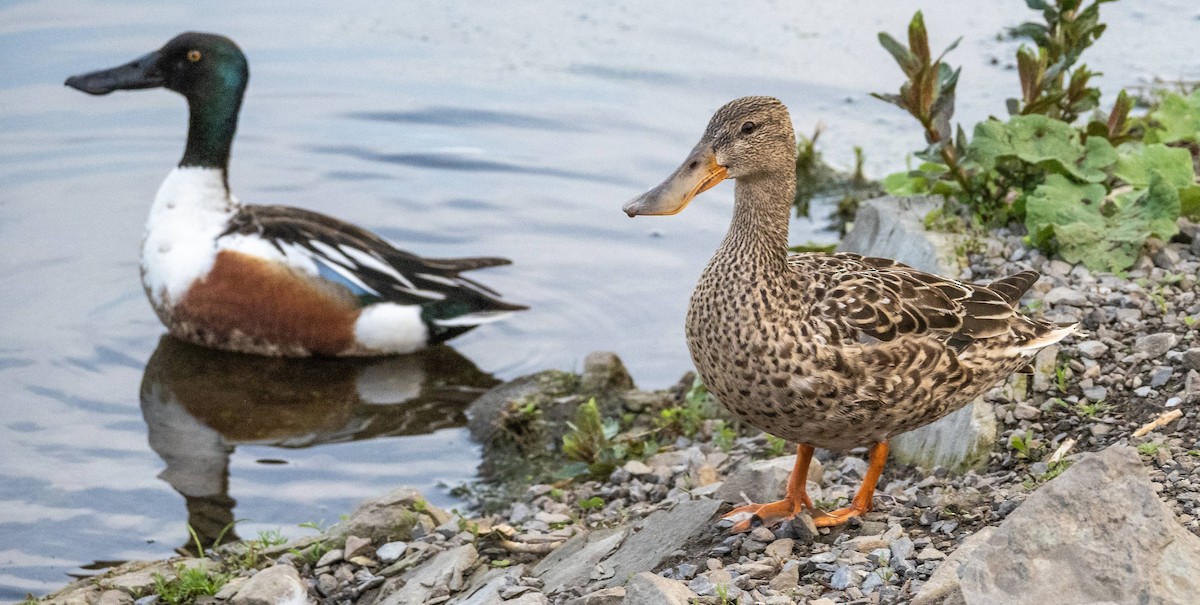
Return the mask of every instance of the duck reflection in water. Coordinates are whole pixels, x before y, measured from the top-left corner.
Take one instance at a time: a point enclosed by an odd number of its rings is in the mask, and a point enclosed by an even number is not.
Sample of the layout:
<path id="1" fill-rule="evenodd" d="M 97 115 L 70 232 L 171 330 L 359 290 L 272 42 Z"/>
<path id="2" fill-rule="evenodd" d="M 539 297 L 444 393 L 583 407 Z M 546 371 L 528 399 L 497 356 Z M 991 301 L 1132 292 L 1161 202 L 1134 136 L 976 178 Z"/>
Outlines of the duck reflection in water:
<path id="1" fill-rule="evenodd" d="M 435 346 L 406 356 L 378 358 L 287 359 L 260 357 L 201 348 L 164 336 L 147 364 L 141 386 L 140 399 L 151 448 L 166 462 L 166 469 L 159 475 L 187 500 L 188 524 L 205 547 L 238 539 L 233 529 L 235 500 L 229 495 L 229 459 L 238 444 L 299 448 L 393 436 L 421 434 L 466 425 L 465 407 L 498 381 L 448 346 Z M 195 549 L 192 538 L 187 539 L 185 549 Z"/>

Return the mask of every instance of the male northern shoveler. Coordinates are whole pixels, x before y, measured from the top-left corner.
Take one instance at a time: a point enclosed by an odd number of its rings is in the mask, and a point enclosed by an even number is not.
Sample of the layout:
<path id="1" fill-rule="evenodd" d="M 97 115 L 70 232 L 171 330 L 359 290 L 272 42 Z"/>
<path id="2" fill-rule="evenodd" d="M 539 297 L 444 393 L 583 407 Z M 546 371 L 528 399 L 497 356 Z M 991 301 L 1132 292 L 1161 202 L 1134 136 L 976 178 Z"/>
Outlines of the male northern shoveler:
<path id="1" fill-rule="evenodd" d="M 787 241 L 791 203 L 795 192 L 796 141 L 787 108 L 773 97 L 746 97 L 730 102 L 716 112 L 692 153 L 667 181 L 624 205 L 627 215 L 667 215 L 679 212 L 697 195 L 728 177 L 736 180 L 734 214 L 728 234 L 702 274 L 691 299 L 686 324 L 687 341 L 696 368 L 708 389 L 734 414 L 758 428 L 798 444 L 798 456 L 784 501 L 740 507 L 727 516 L 753 515 L 734 524 L 733 531 L 746 531 L 755 518 L 769 525 L 813 506 L 805 491 L 807 468 L 815 446 L 837 450 L 870 444 L 869 469 L 850 507 L 828 513 L 813 510 L 817 526 L 837 525 L 870 510 L 875 485 L 886 461 L 888 438 L 932 422 L 960 408 L 1027 363 L 1038 350 L 1064 338 L 1075 326 L 1057 326 L 1019 314 L 1014 308 L 1023 294 L 1040 276 L 1026 270 L 984 286 L 931 275 L 890 260 L 847 254 L 788 254 Z"/>
<path id="2" fill-rule="evenodd" d="M 327 216 L 292 207 L 243 205 L 229 192 L 227 168 L 238 115 L 249 75 L 246 57 L 232 40 L 215 34 L 183 33 L 158 50 L 120 67 L 70 77 L 65 85 L 96 96 L 117 90 L 166 87 L 185 96 L 189 106 L 189 129 L 184 156 L 159 189 L 149 215 L 141 259 L 142 283 L 158 316 L 174 336 L 206 346 L 251 353 L 284 356 L 333 355 L 348 356 L 406 353 L 447 339 L 526 307 L 500 301 L 496 292 L 459 274 L 466 271 L 510 263 L 502 258 L 427 259 L 397 249 L 373 233 Z"/>

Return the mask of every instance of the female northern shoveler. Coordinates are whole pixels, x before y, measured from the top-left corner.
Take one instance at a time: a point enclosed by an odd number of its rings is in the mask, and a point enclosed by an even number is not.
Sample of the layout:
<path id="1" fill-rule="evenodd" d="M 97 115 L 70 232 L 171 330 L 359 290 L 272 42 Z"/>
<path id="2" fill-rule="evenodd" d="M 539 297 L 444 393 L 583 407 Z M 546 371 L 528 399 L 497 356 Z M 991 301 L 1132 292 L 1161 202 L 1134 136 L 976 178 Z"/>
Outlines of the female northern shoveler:
<path id="1" fill-rule="evenodd" d="M 237 351 L 279 356 L 395 354 L 409 352 L 447 339 L 526 307 L 500 301 L 496 292 L 459 274 L 465 271 L 510 263 L 500 258 L 426 259 L 397 249 L 374 234 L 331 217 L 292 207 L 242 205 L 229 191 L 227 173 L 230 150 L 249 73 L 246 58 L 234 42 L 219 35 L 184 32 L 154 52 L 125 65 L 69 78 L 65 85 L 96 96 L 117 90 L 166 87 L 185 96 L 189 106 L 189 131 L 183 158 L 161 185 L 149 215 L 141 259 L 142 280 L 153 308 L 173 335 L 202 345 Z"/>
<path id="2" fill-rule="evenodd" d="M 740 507 L 728 515 L 753 514 L 732 527 L 735 532 L 747 530 L 755 518 L 769 525 L 813 506 L 805 491 L 807 468 L 815 446 L 835 450 L 870 444 L 870 464 L 863 483 L 849 507 L 829 513 L 814 512 L 817 526 L 837 525 L 870 510 L 874 489 L 886 460 L 888 438 L 934 421 L 966 404 L 1027 363 L 1038 350 L 1067 336 L 1075 326 L 1057 326 L 1019 314 L 1015 308 L 1021 296 L 1040 276 L 1028 270 L 983 286 L 938 277 L 889 260 L 846 254 L 788 254 L 787 239 L 791 203 L 795 192 L 796 141 L 785 105 L 770 97 L 745 97 L 728 103 L 715 114 L 702 138 L 685 162 L 666 182 L 623 206 L 628 215 L 667 215 L 679 212 L 698 194 L 727 178 L 736 179 L 734 215 L 728 234 L 703 273 L 692 296 L 686 322 L 687 341 L 694 363 L 707 388 L 734 414 L 765 431 L 798 444 L 798 456 L 784 501 Z"/>

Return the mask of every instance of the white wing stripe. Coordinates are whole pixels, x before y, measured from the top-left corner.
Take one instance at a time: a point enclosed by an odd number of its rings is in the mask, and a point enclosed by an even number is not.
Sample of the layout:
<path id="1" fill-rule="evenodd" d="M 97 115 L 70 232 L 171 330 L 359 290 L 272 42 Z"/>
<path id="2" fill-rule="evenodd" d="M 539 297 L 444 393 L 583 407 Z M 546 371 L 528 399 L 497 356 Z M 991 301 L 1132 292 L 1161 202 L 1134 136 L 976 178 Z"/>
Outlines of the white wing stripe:
<path id="1" fill-rule="evenodd" d="M 327 258 L 346 267 L 353 267 L 355 263 L 333 247 L 318 240 L 309 240 L 310 246 Z"/>
<path id="2" fill-rule="evenodd" d="M 354 259 L 359 265 L 376 270 L 391 277 L 409 288 L 415 288 L 413 283 L 394 268 L 375 256 L 356 248 L 342 244 L 338 248 L 347 255 Z"/>

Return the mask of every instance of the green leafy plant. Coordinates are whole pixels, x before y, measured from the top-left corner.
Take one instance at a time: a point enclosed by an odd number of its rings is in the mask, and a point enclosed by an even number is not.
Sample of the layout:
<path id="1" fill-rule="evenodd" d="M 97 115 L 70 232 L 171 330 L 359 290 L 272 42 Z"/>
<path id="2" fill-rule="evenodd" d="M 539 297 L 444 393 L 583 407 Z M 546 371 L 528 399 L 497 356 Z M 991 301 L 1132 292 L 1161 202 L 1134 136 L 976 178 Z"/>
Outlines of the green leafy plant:
<path id="1" fill-rule="evenodd" d="M 579 508 L 586 511 L 591 510 L 596 510 L 602 508 L 605 504 L 604 500 L 598 496 L 593 497 L 581 500 L 578 503 Z"/>
<path id="2" fill-rule="evenodd" d="M 655 422 L 657 430 L 668 434 L 692 437 L 702 428 L 705 421 L 714 417 L 716 410 L 706 387 L 697 377 L 688 393 L 686 394 L 682 405 L 669 407 L 661 410 Z"/>
<path id="3" fill-rule="evenodd" d="M 1076 409 L 1077 414 L 1085 418 L 1093 418 L 1100 414 L 1104 413 L 1111 409 L 1111 405 L 1102 400 L 1094 403 L 1083 403 L 1077 404 Z"/>
<path id="4" fill-rule="evenodd" d="M 1090 78 L 1096 74 L 1084 65 L 1074 66 L 1083 52 L 1101 37 L 1107 26 L 1099 22 L 1099 4 L 1116 0 L 1098 0 L 1081 9 L 1084 0 L 1026 0 L 1030 8 L 1042 11 L 1044 23 L 1026 22 L 1012 29 L 1013 36 L 1028 38 L 1035 43 L 1034 49 L 1022 45 L 1017 52 L 1017 64 L 1022 94 L 1021 99 L 1008 99 L 1009 113 L 1026 115 L 1038 113 L 1069 123 L 1099 106 L 1100 90 L 1088 86 Z"/>
<path id="5" fill-rule="evenodd" d="M 1040 441 L 1020 431 L 1016 431 L 1010 436 L 1009 443 L 1009 447 L 1017 453 L 1017 457 L 1032 460 L 1038 459 L 1041 452 L 1042 446 Z"/>
<path id="6" fill-rule="evenodd" d="M 1060 393 L 1066 393 L 1068 389 L 1069 367 L 1061 362 L 1055 366 L 1056 386 Z"/>
<path id="7" fill-rule="evenodd" d="M 179 605 L 192 602 L 199 597 L 212 596 L 230 580 L 229 575 L 222 573 L 209 571 L 201 566 L 186 567 L 182 565 L 176 565 L 174 577 L 169 578 L 160 574 L 153 574 L 154 590 L 160 600 L 170 605 Z"/>
<path id="8" fill-rule="evenodd" d="M 1189 94 L 1163 93 L 1161 105 L 1140 118 L 1129 117 L 1134 100 L 1122 90 L 1108 114 L 1095 113 L 1082 128 L 1072 125 L 1080 117 L 1099 108 L 1100 90 L 1091 85 L 1095 73 L 1079 62 L 1082 53 L 1104 33 L 1098 7 L 1111 0 L 1096 0 L 1085 7 L 1083 0 L 1026 0 L 1030 7 L 1041 12 L 1045 23 L 1026 22 L 1012 31 L 1036 46 L 1019 48 L 1016 56 L 1022 97 L 1009 99 L 1010 119 L 990 119 L 976 125 L 969 141 L 960 125 L 950 137 L 957 72 L 930 56 L 922 14 L 917 13 L 910 24 L 907 48 L 885 33 L 879 34 L 882 45 L 896 59 L 907 79 L 899 93 L 875 95 L 908 111 L 921 124 L 930 147 L 914 155 L 923 161 L 916 168 L 884 178 L 884 189 L 895 195 L 937 194 L 948 201 L 935 223 L 958 217 L 974 225 L 997 225 L 1014 219 L 1024 221 L 1032 244 L 1072 262 L 1081 262 L 1094 270 L 1121 271 L 1133 264 L 1147 239 L 1155 237 L 1165 241 L 1177 232 L 1176 220 L 1180 215 L 1200 217 L 1200 194 L 1191 153 L 1181 145 L 1200 142 L 1200 90 Z"/>
<path id="9" fill-rule="evenodd" d="M 713 432 L 713 444 L 723 451 L 728 452 L 731 450 L 737 437 L 737 431 L 723 420 L 718 420 L 714 423 Z"/>
<path id="10" fill-rule="evenodd" d="M 1143 455 L 1152 456 L 1156 454 L 1162 446 L 1162 444 L 1154 442 L 1146 442 L 1137 446 L 1137 451 Z"/>
<path id="11" fill-rule="evenodd" d="M 768 443 L 767 453 L 767 457 L 771 458 L 780 457 L 786 452 L 788 445 L 787 440 L 766 433 L 767 445 Z"/>
<path id="12" fill-rule="evenodd" d="M 585 464 L 588 472 L 597 477 L 607 477 L 614 469 L 625 461 L 628 453 L 626 445 L 613 441 L 619 430 L 619 424 L 614 420 L 605 421 L 601 419 L 598 406 L 593 397 L 577 408 L 574 421 L 567 424 L 571 430 L 562 438 L 562 451 L 568 458 Z"/>

